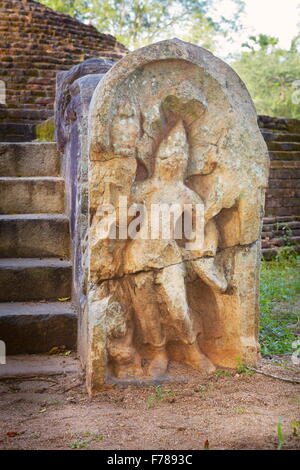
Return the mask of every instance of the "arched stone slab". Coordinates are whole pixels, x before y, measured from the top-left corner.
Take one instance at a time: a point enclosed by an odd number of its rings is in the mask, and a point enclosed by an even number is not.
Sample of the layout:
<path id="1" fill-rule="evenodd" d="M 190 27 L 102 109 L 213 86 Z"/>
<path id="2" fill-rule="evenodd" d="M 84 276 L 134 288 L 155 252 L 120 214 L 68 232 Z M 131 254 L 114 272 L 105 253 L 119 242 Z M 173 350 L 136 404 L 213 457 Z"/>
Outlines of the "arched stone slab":
<path id="1" fill-rule="evenodd" d="M 167 375 L 169 360 L 181 361 L 203 372 L 211 372 L 215 365 L 233 367 L 238 356 L 248 364 L 256 364 L 259 348 L 257 340 L 258 320 L 257 308 L 261 221 L 269 163 L 267 149 L 258 129 L 255 108 L 244 84 L 229 66 L 202 48 L 174 39 L 147 46 L 129 54 L 112 67 L 97 86 L 92 99 L 89 116 L 89 207 L 90 213 L 88 303 L 86 315 L 88 343 L 86 362 L 88 386 L 92 393 L 98 390 L 107 377 L 116 380 L 156 380 Z M 134 238 L 120 235 L 119 228 L 124 223 L 125 199 L 129 204 L 143 204 L 148 214 L 154 204 L 188 203 L 197 206 L 202 215 L 203 243 L 190 249 L 173 233 L 166 239 L 149 240 L 149 228 L 144 221 L 139 225 L 140 237 Z M 103 206 L 108 204 L 114 207 L 117 215 L 115 219 L 103 215 Z M 102 231 L 104 220 L 109 230 L 104 238 Z M 131 222 L 130 215 L 125 224 L 127 229 Z"/>

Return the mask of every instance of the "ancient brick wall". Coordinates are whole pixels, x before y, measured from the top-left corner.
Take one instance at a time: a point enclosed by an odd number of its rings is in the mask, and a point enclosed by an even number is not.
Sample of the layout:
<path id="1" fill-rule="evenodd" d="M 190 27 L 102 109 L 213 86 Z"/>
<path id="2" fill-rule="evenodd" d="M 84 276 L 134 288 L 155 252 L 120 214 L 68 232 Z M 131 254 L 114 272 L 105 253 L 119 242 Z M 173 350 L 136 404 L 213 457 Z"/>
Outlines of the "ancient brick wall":
<path id="1" fill-rule="evenodd" d="M 6 83 L 6 106 L 0 104 L 0 122 L 35 122 L 43 120 L 53 113 L 53 108 L 55 89 L 55 80 L 57 71 L 66 70 L 88 58 L 95 57 L 117 60 L 126 53 L 125 47 L 119 43 L 110 35 L 101 34 L 92 26 L 86 25 L 67 15 L 58 13 L 32 0 L 0 0 L 0 79 Z"/>
<path id="2" fill-rule="evenodd" d="M 264 225 L 262 235 L 262 245 L 264 256 L 270 258 L 275 255 L 279 247 L 286 245 L 296 247 L 299 251 L 300 241 L 300 120 L 285 118 L 280 118 L 265 116 L 258 116 L 258 122 L 268 147 L 271 162 L 269 182 L 266 197 Z"/>
<path id="3" fill-rule="evenodd" d="M 269 185 L 266 196 L 266 216 L 292 216 L 299 215 L 300 207 L 300 120 L 284 118 L 277 118 L 266 116 L 259 116 L 258 120 L 260 128 L 268 146 L 271 162 Z"/>

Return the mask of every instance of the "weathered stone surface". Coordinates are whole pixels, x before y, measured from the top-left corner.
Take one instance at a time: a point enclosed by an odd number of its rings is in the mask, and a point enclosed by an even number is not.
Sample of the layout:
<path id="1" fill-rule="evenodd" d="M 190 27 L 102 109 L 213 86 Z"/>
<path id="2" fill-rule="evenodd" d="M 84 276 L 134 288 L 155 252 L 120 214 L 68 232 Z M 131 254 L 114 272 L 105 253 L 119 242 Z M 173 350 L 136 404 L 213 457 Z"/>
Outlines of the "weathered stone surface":
<path id="1" fill-rule="evenodd" d="M 65 215 L 39 214 L 23 214 L 21 215 L 0 215 L 0 258 L 37 257 L 57 257 L 68 258 L 70 250 L 69 229 L 69 220 Z"/>
<path id="2" fill-rule="evenodd" d="M 258 357 L 258 282 L 261 222 L 269 162 L 266 146 L 258 129 L 254 106 L 244 85 L 230 67 L 205 50 L 175 39 L 151 45 L 131 53 L 115 65 L 98 84 L 92 99 L 89 118 L 90 154 L 89 174 L 90 216 L 89 251 L 89 276 L 87 280 L 87 302 L 81 320 L 85 334 L 80 338 L 83 363 L 86 367 L 88 388 L 92 394 L 100 389 L 106 377 L 111 376 L 121 380 L 156 378 L 166 375 L 169 359 L 182 361 L 201 371 L 212 372 L 214 365 L 235 366 L 237 356 L 248 364 L 255 364 Z M 111 234 L 122 226 L 124 212 L 123 201 L 126 196 L 129 204 L 143 204 L 147 211 L 155 204 L 189 203 L 200 208 L 204 215 L 200 225 L 204 238 L 203 243 L 189 247 L 172 232 L 167 240 L 160 234 L 157 240 L 150 240 L 144 218 L 139 225 L 139 236 L 134 238 L 118 236 L 113 240 Z M 117 210 L 117 219 L 103 215 L 103 207 L 109 204 Z M 182 224 L 183 211 L 176 222 Z M 108 229 L 105 237 L 102 229 L 105 224 Z"/>
<path id="3" fill-rule="evenodd" d="M 16 258 L 10 259 L 0 259 L 0 283 L 1 287 L 0 294 L 0 302 L 34 301 L 47 300 L 56 300 L 59 298 L 66 298 L 71 296 L 72 276 L 72 267 L 70 262 L 65 260 L 55 259 Z"/>
<path id="4" fill-rule="evenodd" d="M 53 176 L 59 176 L 60 172 L 60 157 L 55 143 L 30 143 L 0 143 L 0 176 L 9 177 L 25 177 L 44 176 L 48 177 Z"/>
<path id="5" fill-rule="evenodd" d="M 0 324 L 1 338 L 7 345 L 7 354 L 32 354 L 49 352 L 52 347 L 57 346 L 64 346 L 68 349 L 74 349 L 76 345 L 76 328 L 77 320 L 76 315 L 69 302 L 49 302 L 45 304 L 37 303 L 31 303 L 18 302 L 14 303 L 0 303 Z"/>
<path id="6" fill-rule="evenodd" d="M 33 124 L 14 123 L 4 122 L 0 122 L 0 142 L 29 142 L 35 139 L 35 125 Z M 6 109 L 5 111 L 5 117 L 7 116 Z"/>
<path id="7" fill-rule="evenodd" d="M 88 112 L 91 99 L 96 86 L 113 64 L 112 61 L 101 59 L 90 59 L 66 72 L 58 73 L 57 80 L 55 110 L 56 137 L 59 148 L 62 154 L 62 169 L 66 184 L 67 212 L 70 218 L 70 225 L 72 244 L 71 248 L 73 264 L 73 298 L 77 306 L 79 314 L 78 322 L 79 352 L 82 356 L 86 356 L 85 345 L 85 339 L 87 335 L 86 328 L 87 323 L 83 319 L 86 302 L 86 291 L 88 260 L 87 242 L 88 236 Z"/>
<path id="8" fill-rule="evenodd" d="M 0 177 L 0 214 L 53 213 L 64 213 L 65 197 L 64 190 L 65 186 L 63 178 L 51 177 Z"/>
<path id="9" fill-rule="evenodd" d="M 73 373 L 76 379 L 77 376 L 79 380 L 81 371 L 79 366 L 78 359 L 71 356 L 54 355 L 44 354 L 22 354 L 14 356 L 7 356 L 5 365 L 1 364 L 0 373 L 0 378 L 14 378 L 18 377 L 23 378 L 27 376 L 32 377 L 39 377 Z"/>

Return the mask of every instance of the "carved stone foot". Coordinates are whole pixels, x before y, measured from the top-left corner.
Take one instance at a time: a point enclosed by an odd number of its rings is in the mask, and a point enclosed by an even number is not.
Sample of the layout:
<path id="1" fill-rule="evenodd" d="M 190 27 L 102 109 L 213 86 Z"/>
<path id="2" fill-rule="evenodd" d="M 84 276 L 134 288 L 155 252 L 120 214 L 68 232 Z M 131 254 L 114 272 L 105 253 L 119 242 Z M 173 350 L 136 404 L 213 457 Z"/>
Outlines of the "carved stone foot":
<path id="1" fill-rule="evenodd" d="M 122 364 L 124 365 L 119 365 L 115 367 L 115 374 L 118 379 L 123 380 L 137 380 L 141 378 L 144 374 L 143 370 L 140 364 Z"/>
<path id="2" fill-rule="evenodd" d="M 112 363 L 112 368 L 115 376 L 119 379 L 126 380 L 133 379 L 137 379 L 143 376 L 144 373 L 141 364 L 141 359 L 139 354 L 134 348 L 122 345 L 111 345 L 109 351 L 109 356 Z"/>
<path id="3" fill-rule="evenodd" d="M 153 377 L 156 378 L 162 377 L 166 374 L 168 365 L 168 359 L 167 354 L 165 349 L 163 349 L 156 353 L 155 357 L 152 360 L 149 365 L 148 370 L 148 374 Z"/>
<path id="4" fill-rule="evenodd" d="M 185 355 L 186 353 L 185 362 L 194 368 L 200 371 L 203 371 L 207 373 L 211 373 L 215 371 L 216 369 L 212 362 L 200 351 L 198 346 L 195 342 L 195 344 L 185 346 L 186 348 Z"/>

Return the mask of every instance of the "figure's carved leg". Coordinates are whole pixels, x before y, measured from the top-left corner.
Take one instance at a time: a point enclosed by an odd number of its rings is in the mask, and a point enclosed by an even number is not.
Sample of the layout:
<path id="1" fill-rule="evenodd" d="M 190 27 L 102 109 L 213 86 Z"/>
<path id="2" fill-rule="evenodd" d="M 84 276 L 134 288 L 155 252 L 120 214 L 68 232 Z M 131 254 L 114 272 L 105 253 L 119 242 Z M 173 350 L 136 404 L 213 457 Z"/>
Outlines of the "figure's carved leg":
<path id="1" fill-rule="evenodd" d="M 154 273 L 141 273 L 134 276 L 130 276 L 128 283 L 134 311 L 143 336 L 142 340 L 144 344 L 149 344 L 154 355 L 149 365 L 148 370 L 148 374 L 157 378 L 166 374 L 168 363 L 168 358 L 166 350 L 166 341 L 164 329 L 162 324 L 160 310 L 157 302 L 154 283 Z"/>
<path id="2" fill-rule="evenodd" d="M 183 263 L 182 264 L 170 266 L 163 269 L 157 276 L 158 291 L 161 302 L 165 305 L 166 309 L 181 340 L 184 344 L 185 362 L 195 368 L 201 370 L 208 372 L 212 372 L 216 369 L 206 356 L 201 352 L 197 341 L 197 337 L 190 314 L 187 297 L 185 283 L 185 267 Z"/>
<path id="3" fill-rule="evenodd" d="M 110 293 L 109 302 L 107 310 L 107 318 L 106 322 L 107 330 L 107 350 L 109 362 L 114 374 L 117 378 L 124 379 L 137 378 L 142 376 L 143 372 L 141 364 L 141 358 L 135 346 L 134 337 L 135 331 L 135 327 L 133 319 L 133 312 L 130 303 L 130 294 L 125 280 L 119 280 L 110 282 Z"/>
<path id="4" fill-rule="evenodd" d="M 190 317 L 185 285 L 185 267 L 183 263 L 165 267 L 156 275 L 156 283 L 158 286 L 158 291 L 159 301 L 165 304 L 168 314 L 171 319 L 172 323 L 185 343 L 190 344 L 194 343 L 196 339 L 196 334 L 193 327 L 192 321 Z"/>
<path id="5" fill-rule="evenodd" d="M 148 370 L 148 374 L 152 377 L 157 378 L 162 377 L 166 374 L 169 361 L 165 345 L 164 346 L 160 348 L 158 347 L 154 349 L 155 353 L 155 354 L 149 365 Z"/>
<path id="6" fill-rule="evenodd" d="M 140 378 L 143 374 L 143 370 L 141 364 L 141 360 L 140 356 L 137 351 L 132 345 L 133 341 L 133 334 L 134 330 L 132 326 L 130 326 L 125 336 L 124 337 L 108 341 L 108 351 L 110 360 L 112 360 L 114 373 L 117 378 L 126 380 L 132 378 Z"/>

